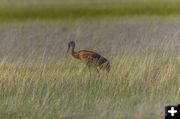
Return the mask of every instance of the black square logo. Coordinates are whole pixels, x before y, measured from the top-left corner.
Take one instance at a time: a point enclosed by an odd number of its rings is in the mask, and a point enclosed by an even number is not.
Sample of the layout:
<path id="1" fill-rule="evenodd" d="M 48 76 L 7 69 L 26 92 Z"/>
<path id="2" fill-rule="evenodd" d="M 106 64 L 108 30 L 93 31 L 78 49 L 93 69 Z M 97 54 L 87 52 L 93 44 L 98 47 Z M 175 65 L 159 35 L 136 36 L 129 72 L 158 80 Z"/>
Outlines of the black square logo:
<path id="1" fill-rule="evenodd" d="M 180 119 L 180 104 L 178 105 L 167 105 L 165 108 L 165 119 Z"/>

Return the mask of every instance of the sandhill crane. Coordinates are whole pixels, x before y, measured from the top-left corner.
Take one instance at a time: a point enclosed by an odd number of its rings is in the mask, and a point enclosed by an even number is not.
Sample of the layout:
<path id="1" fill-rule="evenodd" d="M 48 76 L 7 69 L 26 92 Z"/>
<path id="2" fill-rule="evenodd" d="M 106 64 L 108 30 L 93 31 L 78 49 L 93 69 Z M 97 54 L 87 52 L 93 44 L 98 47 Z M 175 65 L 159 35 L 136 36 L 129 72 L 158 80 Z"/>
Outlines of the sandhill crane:
<path id="1" fill-rule="evenodd" d="M 70 41 L 68 44 L 68 48 L 67 53 L 71 48 L 71 55 L 75 58 L 85 63 L 88 67 L 88 68 L 90 72 L 90 67 L 95 67 L 95 68 L 97 71 L 99 75 L 99 69 L 105 69 L 108 73 L 110 70 L 110 64 L 108 60 L 99 54 L 95 52 L 91 51 L 83 50 L 81 50 L 77 52 L 75 52 L 75 43 L 74 41 Z M 91 71 L 90 74 L 91 76 Z"/>

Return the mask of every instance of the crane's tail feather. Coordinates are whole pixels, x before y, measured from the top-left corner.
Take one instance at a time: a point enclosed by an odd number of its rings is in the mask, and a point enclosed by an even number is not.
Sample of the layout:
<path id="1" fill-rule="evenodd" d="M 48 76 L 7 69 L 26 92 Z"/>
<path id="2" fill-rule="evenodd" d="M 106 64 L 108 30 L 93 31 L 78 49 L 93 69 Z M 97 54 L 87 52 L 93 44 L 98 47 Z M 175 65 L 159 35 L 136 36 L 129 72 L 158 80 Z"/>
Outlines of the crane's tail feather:
<path id="1" fill-rule="evenodd" d="M 111 67 L 110 66 L 110 65 L 109 61 L 107 61 L 103 63 L 100 67 L 100 69 L 104 69 L 105 70 L 109 73 Z"/>

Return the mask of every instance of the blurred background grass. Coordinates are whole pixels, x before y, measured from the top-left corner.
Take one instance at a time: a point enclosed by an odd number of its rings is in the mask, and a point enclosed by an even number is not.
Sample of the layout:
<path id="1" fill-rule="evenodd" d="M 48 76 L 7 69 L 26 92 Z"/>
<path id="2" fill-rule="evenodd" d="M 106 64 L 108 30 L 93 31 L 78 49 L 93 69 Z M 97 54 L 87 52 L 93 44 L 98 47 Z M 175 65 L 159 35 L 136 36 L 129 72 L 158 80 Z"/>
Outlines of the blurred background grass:
<path id="1" fill-rule="evenodd" d="M 0 6 L 0 21 L 20 21 L 39 20 L 37 19 L 46 20 L 53 20 L 68 21 L 72 21 L 80 19 L 86 19 L 84 20 L 94 19 L 115 18 L 127 17 L 138 16 L 166 16 L 164 17 L 171 16 L 178 16 L 180 13 L 180 5 L 178 1 L 176 0 L 172 1 L 168 0 L 166 1 L 162 0 L 154 1 L 143 0 L 135 1 L 130 0 L 126 1 L 122 0 L 118 1 L 116 0 L 112 1 L 108 0 L 104 1 L 102 0 L 96 1 L 92 1 L 88 0 L 84 1 L 79 0 L 77 1 L 72 0 L 68 1 L 56 1 L 58 0 L 50 1 L 49 0 L 43 1 L 36 1 L 38 0 L 30 1 L 24 0 L 20 0 L 15 2 L 13 1 L 0 1 L 2 3 Z"/>

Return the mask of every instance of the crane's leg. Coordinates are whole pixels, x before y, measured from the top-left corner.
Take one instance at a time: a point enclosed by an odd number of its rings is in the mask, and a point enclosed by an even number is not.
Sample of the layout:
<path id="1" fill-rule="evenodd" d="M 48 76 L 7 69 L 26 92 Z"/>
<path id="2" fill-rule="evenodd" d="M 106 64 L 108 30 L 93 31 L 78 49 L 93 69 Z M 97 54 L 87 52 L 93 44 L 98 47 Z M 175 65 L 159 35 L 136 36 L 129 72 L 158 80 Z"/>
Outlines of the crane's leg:
<path id="1" fill-rule="evenodd" d="M 90 75 L 90 80 L 91 78 L 91 67 L 89 65 L 88 67 Z"/>
<path id="2" fill-rule="evenodd" d="M 87 65 L 90 75 L 90 80 L 91 78 L 91 68 L 89 63 L 87 63 Z"/>
<path id="3" fill-rule="evenodd" d="M 109 71 L 106 72 L 107 79 L 109 79 Z"/>
<path id="4" fill-rule="evenodd" d="M 100 77 L 100 73 L 97 67 L 96 68 L 98 75 L 98 77 Z"/>

